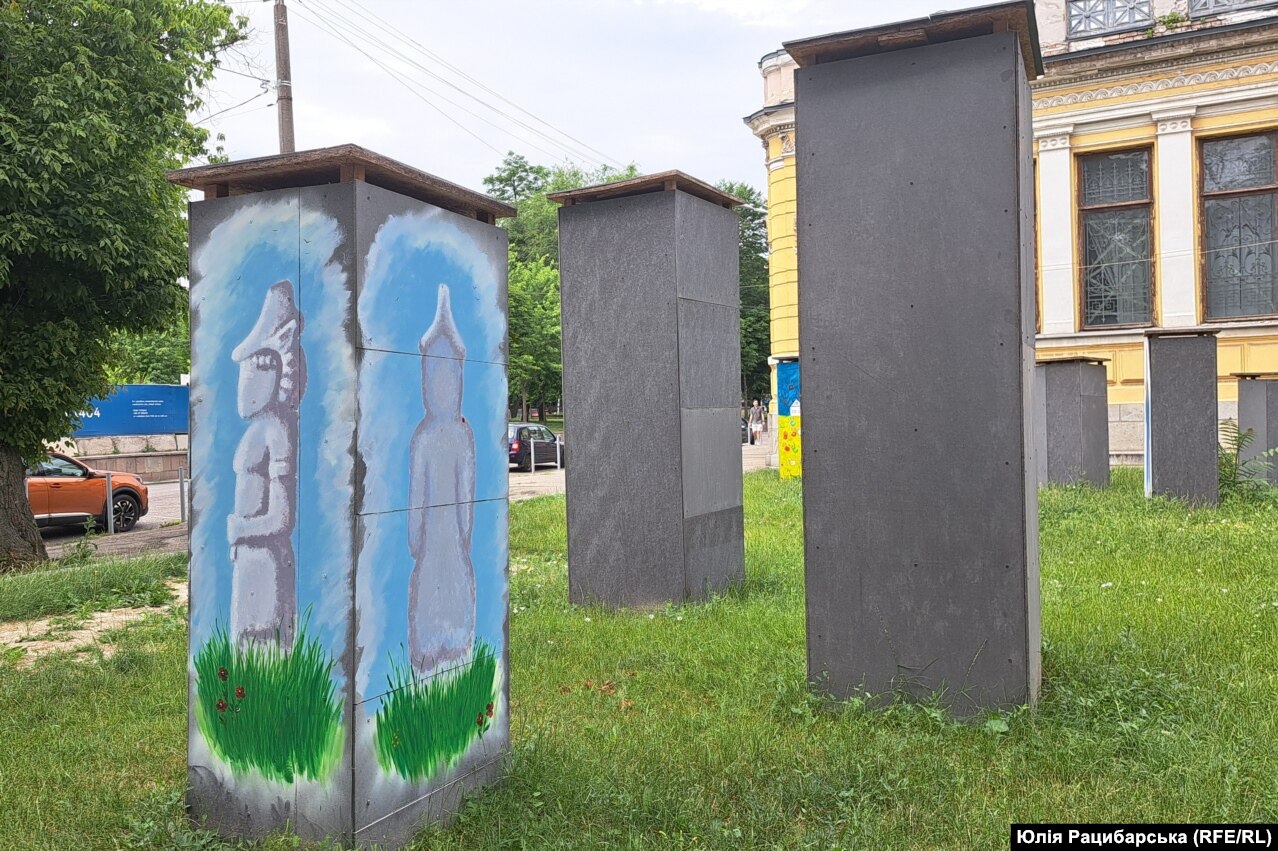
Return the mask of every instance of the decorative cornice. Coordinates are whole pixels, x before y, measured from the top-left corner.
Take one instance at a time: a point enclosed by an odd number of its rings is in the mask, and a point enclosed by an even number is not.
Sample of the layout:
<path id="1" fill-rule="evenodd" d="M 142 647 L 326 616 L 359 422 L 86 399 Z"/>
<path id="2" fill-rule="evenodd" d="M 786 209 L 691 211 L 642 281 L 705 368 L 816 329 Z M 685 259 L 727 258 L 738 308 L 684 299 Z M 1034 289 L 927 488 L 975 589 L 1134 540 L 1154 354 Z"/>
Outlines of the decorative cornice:
<path id="1" fill-rule="evenodd" d="M 1206 53 L 1200 52 L 1149 61 L 1098 68 L 1092 67 L 1073 74 L 1062 74 L 1058 76 L 1046 76 L 1030 81 L 1029 85 L 1035 93 L 1054 89 L 1154 72 L 1203 66 L 1223 62 L 1256 60 L 1272 58 L 1275 51 L 1275 45 L 1270 43 L 1222 49 Z M 1064 61 L 1070 54 L 1062 54 L 1057 58 Z M 1141 46 L 1144 42 L 1132 42 L 1133 46 Z"/>
<path id="2" fill-rule="evenodd" d="M 1033 109 L 1041 109 L 1082 104 L 1119 97 L 1157 92 L 1223 81 L 1240 80 L 1269 74 L 1278 73 L 1278 60 L 1204 72 L 1180 73 L 1158 79 L 1042 98 L 1033 102 Z"/>

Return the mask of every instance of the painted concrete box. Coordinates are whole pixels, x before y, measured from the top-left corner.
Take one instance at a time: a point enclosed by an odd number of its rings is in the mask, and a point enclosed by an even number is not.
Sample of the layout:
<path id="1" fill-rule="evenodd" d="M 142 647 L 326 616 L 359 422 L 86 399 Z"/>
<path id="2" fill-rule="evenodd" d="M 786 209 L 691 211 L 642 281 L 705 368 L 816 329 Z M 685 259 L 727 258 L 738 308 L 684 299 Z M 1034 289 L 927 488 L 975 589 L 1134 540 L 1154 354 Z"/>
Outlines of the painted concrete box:
<path id="1" fill-rule="evenodd" d="M 1036 378 L 1040 385 L 1041 399 L 1036 408 L 1039 429 L 1043 434 L 1043 443 L 1038 447 L 1039 483 L 1068 484 L 1084 482 L 1103 487 L 1109 484 L 1109 430 L 1106 373 L 1103 359 L 1075 358 L 1057 358 L 1039 362 L 1036 368 Z"/>
<path id="2" fill-rule="evenodd" d="M 1241 433 L 1251 431 L 1254 435 L 1252 441 L 1240 452 L 1240 460 L 1246 462 L 1278 447 L 1278 374 L 1239 374 L 1238 427 Z M 1273 464 L 1273 458 L 1269 458 L 1271 465 L 1264 476 L 1272 483 L 1278 486 L 1278 464 Z"/>
<path id="3" fill-rule="evenodd" d="M 1032 154 L 1027 69 L 1039 64 L 1030 4 L 1012 3 L 864 31 L 837 34 L 785 45 L 800 67 L 796 72 L 800 361 L 803 378 L 803 475 L 808 674 L 818 689 L 841 699 L 854 695 L 941 697 L 958 716 L 1035 700 L 1040 677 L 1036 472 L 1033 417 L 1034 299 Z"/>
<path id="4" fill-rule="evenodd" d="M 685 175 L 673 172 L 552 195 L 560 204 L 560 239 L 564 407 L 572 432 L 572 461 L 566 469 L 570 601 L 615 606 L 641 606 L 703 598 L 744 578 L 739 361 L 738 220 L 730 208 L 740 201 Z"/>
<path id="5" fill-rule="evenodd" d="M 1217 358 L 1217 343 L 1214 331 L 1154 330 L 1145 333 L 1145 490 L 1147 496 L 1160 495 L 1175 497 L 1196 505 L 1213 505 L 1219 502 Z"/>
<path id="6" fill-rule="evenodd" d="M 492 223 L 510 208 L 352 146 L 177 172 L 171 180 L 205 188 L 206 201 L 191 203 L 192 463 L 189 768 L 191 814 L 226 836 L 257 837 L 288 823 L 304 838 L 336 837 L 349 844 L 396 847 L 424 823 L 449 815 L 463 791 L 497 778 L 508 743 L 507 672 L 506 235 Z"/>

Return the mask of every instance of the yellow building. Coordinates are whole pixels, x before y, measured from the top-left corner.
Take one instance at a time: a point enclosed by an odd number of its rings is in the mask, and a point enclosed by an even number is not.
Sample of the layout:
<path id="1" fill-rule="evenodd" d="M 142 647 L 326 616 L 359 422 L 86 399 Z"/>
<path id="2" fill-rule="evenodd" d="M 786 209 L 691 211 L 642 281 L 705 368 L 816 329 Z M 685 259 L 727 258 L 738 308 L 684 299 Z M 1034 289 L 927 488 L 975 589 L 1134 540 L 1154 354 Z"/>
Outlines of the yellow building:
<path id="1" fill-rule="evenodd" d="M 1278 292 L 1274 286 L 1278 208 L 1278 3 L 1252 0 L 1036 0 L 1036 11 L 1045 59 L 1045 75 L 1032 84 L 1038 208 L 1038 356 L 1078 354 L 1108 358 L 1112 453 L 1139 461 L 1143 451 L 1143 329 L 1209 327 L 1219 332 L 1219 393 L 1222 419 L 1236 416 L 1237 385 L 1232 373 L 1278 371 Z M 797 356 L 797 277 L 795 273 L 793 61 L 779 51 L 759 62 L 765 85 L 765 107 L 745 120 L 767 148 L 772 252 L 772 353 L 775 360 Z"/>

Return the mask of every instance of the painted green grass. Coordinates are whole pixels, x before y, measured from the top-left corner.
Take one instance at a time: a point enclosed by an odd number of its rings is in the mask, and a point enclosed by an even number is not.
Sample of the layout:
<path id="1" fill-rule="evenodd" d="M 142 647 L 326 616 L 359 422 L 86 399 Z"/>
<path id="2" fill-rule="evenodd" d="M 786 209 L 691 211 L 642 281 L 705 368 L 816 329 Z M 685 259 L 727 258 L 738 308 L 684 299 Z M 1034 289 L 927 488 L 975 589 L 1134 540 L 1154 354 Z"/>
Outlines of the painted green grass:
<path id="1" fill-rule="evenodd" d="M 385 771 L 414 782 L 426 781 L 440 770 L 455 764 L 473 742 L 489 730 L 497 710 L 497 661 L 491 648 L 477 641 L 472 661 L 457 670 L 426 680 L 420 679 L 407 662 L 392 661 L 393 672 L 388 681 L 389 693 L 376 714 L 375 746 L 379 763 Z"/>
<path id="2" fill-rule="evenodd" d="M 173 595 L 164 582 L 169 579 L 186 576 L 186 558 L 181 554 L 124 559 L 101 559 L 69 566 L 57 561 L 46 562 L 17 572 L 0 574 L 0 622 L 23 620 L 70 613 L 84 613 L 128 606 L 156 606 L 170 601 Z"/>
<path id="3" fill-rule="evenodd" d="M 221 626 L 195 656 L 196 686 L 196 717 L 199 729 L 212 750 L 238 773 L 256 771 L 268 779 L 290 783 L 296 778 L 325 780 L 340 760 L 344 738 L 341 700 L 332 677 L 334 663 L 317 640 L 308 636 L 304 622 L 289 653 L 270 643 L 233 644 L 225 628 Z"/>
<path id="4" fill-rule="evenodd" d="M 562 497 L 511 505 L 511 713 L 513 752 L 505 784 L 473 797 L 451 828 L 422 833 L 415 849 L 712 849 L 771 848 L 1005 849 L 1011 821 L 1274 821 L 1278 810 L 1278 501 L 1268 496 L 1201 511 L 1141 496 L 1140 471 L 1119 471 L 1112 489 L 1052 488 L 1041 493 L 1041 525 L 1045 682 L 1040 706 L 970 725 L 955 725 L 928 705 L 827 712 L 805 686 L 800 484 L 765 472 L 746 475 L 747 584 L 709 604 L 642 613 L 613 613 L 567 606 Z M 28 671 L 0 661 L 0 847 L 16 849 L 218 847 L 182 827 L 177 796 L 184 784 L 185 643 L 180 621 L 168 618 L 123 632 L 111 660 L 85 664 L 66 657 L 44 660 Z M 260 848 L 296 848 L 296 839 L 278 836 Z"/>

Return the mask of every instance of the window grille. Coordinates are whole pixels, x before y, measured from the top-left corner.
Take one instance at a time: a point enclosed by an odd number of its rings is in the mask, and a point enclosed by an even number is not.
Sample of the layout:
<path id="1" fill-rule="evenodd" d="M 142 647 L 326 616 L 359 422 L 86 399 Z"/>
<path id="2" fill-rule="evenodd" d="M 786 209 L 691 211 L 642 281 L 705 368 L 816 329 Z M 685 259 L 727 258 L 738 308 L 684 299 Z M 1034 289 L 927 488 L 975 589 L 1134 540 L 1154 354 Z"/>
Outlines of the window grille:
<path id="1" fill-rule="evenodd" d="M 1150 172 L 1150 150 L 1144 149 L 1084 156 L 1079 159 L 1079 195 L 1082 263 L 1081 267 L 1084 328 L 1149 324 L 1152 320 L 1152 287 L 1153 269 L 1151 227 L 1152 198 Z"/>
<path id="2" fill-rule="evenodd" d="M 1207 319 L 1225 319 L 1278 314 L 1275 296 L 1275 212 L 1278 201 L 1278 149 L 1275 133 L 1223 139 L 1204 140 L 1200 145 L 1203 239 L 1203 273 Z"/>
<path id="3" fill-rule="evenodd" d="M 1068 33 L 1070 38 L 1084 38 L 1153 25 L 1152 0 L 1067 0 L 1068 20 Z"/>
<path id="4" fill-rule="evenodd" d="M 1190 17 L 1203 17 L 1228 12 L 1234 10 L 1269 5 L 1273 5 L 1273 0 L 1190 0 Z"/>

